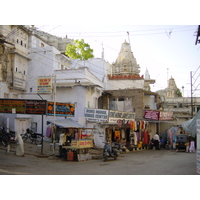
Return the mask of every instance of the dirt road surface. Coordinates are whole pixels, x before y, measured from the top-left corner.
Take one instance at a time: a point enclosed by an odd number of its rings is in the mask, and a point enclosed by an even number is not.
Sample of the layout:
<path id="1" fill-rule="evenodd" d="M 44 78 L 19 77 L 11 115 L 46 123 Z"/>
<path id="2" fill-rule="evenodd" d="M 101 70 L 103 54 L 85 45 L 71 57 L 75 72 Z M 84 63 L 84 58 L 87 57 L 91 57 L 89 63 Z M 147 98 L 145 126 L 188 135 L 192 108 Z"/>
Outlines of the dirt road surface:
<path id="1" fill-rule="evenodd" d="M 66 161 L 51 155 L 49 144 L 45 143 L 46 144 L 44 156 L 36 156 L 41 154 L 36 150 L 36 146 L 26 145 L 25 143 L 25 151 L 30 153 L 25 153 L 25 157 L 18 157 L 15 155 L 14 148 L 10 153 L 6 153 L 5 148 L 0 148 L 0 174 L 3 175 L 197 175 L 196 168 L 196 154 L 194 153 L 177 152 L 173 150 L 172 151 L 166 150 L 143 150 L 126 153 L 120 155 L 117 160 L 110 160 L 104 163 L 102 158 L 84 161 L 77 162 L 73 161 Z"/>

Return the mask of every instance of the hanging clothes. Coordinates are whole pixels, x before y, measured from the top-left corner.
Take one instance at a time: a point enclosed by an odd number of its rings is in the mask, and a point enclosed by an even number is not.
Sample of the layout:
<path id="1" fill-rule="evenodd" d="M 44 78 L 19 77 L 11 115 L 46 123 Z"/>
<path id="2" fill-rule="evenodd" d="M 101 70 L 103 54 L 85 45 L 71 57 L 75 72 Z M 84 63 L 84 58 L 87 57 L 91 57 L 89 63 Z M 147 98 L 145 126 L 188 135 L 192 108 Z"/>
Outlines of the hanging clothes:
<path id="1" fill-rule="evenodd" d="M 139 132 L 140 128 L 140 121 L 137 121 L 137 129 Z"/>
<path id="2" fill-rule="evenodd" d="M 48 126 L 46 130 L 46 137 L 50 138 L 51 136 L 51 126 Z"/>
<path id="3" fill-rule="evenodd" d="M 118 138 L 119 140 L 120 138 L 120 131 L 115 131 L 114 134 L 114 139 Z"/>
<path id="4" fill-rule="evenodd" d="M 122 139 L 123 139 L 127 138 L 125 136 L 125 132 L 123 128 L 121 132 L 122 134 Z"/>
<path id="5" fill-rule="evenodd" d="M 143 143 L 148 145 L 149 144 L 148 137 L 148 132 L 145 130 L 144 129 L 143 138 L 144 138 Z"/>
<path id="6" fill-rule="evenodd" d="M 137 145 L 138 141 L 137 134 L 138 133 L 134 132 L 134 145 Z"/>

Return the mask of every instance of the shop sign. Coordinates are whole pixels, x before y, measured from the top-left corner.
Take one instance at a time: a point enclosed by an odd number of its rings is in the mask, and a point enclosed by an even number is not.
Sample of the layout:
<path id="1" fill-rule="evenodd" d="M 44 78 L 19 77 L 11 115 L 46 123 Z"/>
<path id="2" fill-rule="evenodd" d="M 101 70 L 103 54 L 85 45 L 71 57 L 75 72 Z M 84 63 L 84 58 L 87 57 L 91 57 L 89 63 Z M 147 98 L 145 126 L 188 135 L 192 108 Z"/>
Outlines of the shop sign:
<path id="1" fill-rule="evenodd" d="M 21 114 L 25 114 L 25 100 L 9 99 L 0 99 L 0 113 L 12 113 Z"/>
<path id="2" fill-rule="evenodd" d="M 55 113 L 56 116 L 71 117 L 74 117 L 75 109 L 75 105 L 73 104 L 68 103 L 64 103 L 56 102 L 56 106 Z M 54 102 L 48 102 L 48 106 L 46 107 L 48 107 L 47 111 L 47 115 L 49 115 L 53 116 L 54 114 Z"/>
<path id="3" fill-rule="evenodd" d="M 93 147 L 93 143 L 92 140 L 72 140 L 70 148 L 88 148 Z"/>
<path id="4" fill-rule="evenodd" d="M 149 110 L 145 110 L 144 118 L 146 119 L 153 120 L 159 120 L 159 111 Z"/>
<path id="5" fill-rule="evenodd" d="M 134 121 L 135 119 L 135 113 L 131 112 L 126 112 L 118 111 L 110 110 L 109 113 L 109 123 L 120 123 L 122 120 L 123 124 L 124 124 L 128 123 L 130 121 Z"/>
<path id="6" fill-rule="evenodd" d="M 0 99 L 0 113 L 5 113 L 22 114 L 42 114 L 46 115 L 46 100 L 34 100 L 16 99 Z"/>
<path id="7" fill-rule="evenodd" d="M 173 120 L 173 112 L 166 112 L 160 111 L 159 118 L 159 120 Z"/>
<path id="8" fill-rule="evenodd" d="M 108 110 L 99 109 L 95 109 L 85 108 L 85 115 L 84 113 L 85 118 L 89 121 L 100 121 L 98 122 L 104 121 L 108 121 Z"/>
<path id="9" fill-rule="evenodd" d="M 46 100 L 27 100 L 25 101 L 26 105 L 26 114 L 33 114 L 46 115 L 46 107 L 47 105 Z"/>
<path id="10" fill-rule="evenodd" d="M 37 93 L 39 93 L 42 94 L 40 93 L 51 94 L 52 92 L 52 78 L 39 78 L 37 81 Z"/>

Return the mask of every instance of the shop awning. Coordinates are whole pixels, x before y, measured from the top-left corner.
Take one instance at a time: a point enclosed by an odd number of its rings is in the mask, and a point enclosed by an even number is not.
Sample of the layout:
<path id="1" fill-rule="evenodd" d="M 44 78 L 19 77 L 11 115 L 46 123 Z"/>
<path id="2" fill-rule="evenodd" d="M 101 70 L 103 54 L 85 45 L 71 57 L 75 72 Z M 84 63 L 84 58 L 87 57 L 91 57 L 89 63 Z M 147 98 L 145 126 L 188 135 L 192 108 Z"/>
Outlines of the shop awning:
<path id="1" fill-rule="evenodd" d="M 55 120 L 55 125 L 59 127 L 60 128 L 84 128 L 83 126 L 73 120 L 69 118 L 61 120 Z M 54 124 L 54 120 L 50 120 L 52 121 L 47 121 L 50 122 L 52 124 Z"/>

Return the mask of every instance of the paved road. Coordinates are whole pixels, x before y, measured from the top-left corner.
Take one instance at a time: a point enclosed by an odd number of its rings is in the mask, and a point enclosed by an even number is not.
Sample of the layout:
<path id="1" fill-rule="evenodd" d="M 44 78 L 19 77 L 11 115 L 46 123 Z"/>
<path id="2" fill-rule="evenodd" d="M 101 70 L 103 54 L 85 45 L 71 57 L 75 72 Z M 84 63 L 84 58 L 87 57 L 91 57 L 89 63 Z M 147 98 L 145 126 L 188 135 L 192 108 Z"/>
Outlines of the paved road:
<path id="1" fill-rule="evenodd" d="M 121 154 L 117 160 L 112 160 L 105 162 L 102 161 L 102 159 L 85 161 L 79 162 L 71 162 L 62 160 L 53 156 L 40 158 L 33 155 L 26 155 L 23 157 L 18 157 L 14 155 L 14 151 L 7 154 L 4 150 L 0 149 L 0 175 L 10 175 L 8 174 L 16 175 L 197 175 L 196 168 L 196 154 L 193 154 L 182 152 L 163 150 L 158 151 L 154 150 L 145 150 L 137 151 Z"/>

